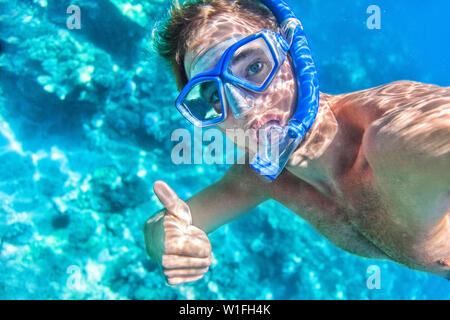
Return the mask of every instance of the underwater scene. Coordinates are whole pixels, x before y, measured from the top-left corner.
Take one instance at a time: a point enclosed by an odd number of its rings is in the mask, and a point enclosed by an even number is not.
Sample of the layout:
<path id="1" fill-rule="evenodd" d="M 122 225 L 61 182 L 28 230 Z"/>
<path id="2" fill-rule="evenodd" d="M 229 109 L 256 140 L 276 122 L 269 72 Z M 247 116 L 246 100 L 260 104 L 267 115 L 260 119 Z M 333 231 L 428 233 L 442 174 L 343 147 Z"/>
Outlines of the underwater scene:
<path id="1" fill-rule="evenodd" d="M 152 30 L 168 16 L 171 0 L 0 0 L 0 299 L 450 299 L 450 281 L 437 276 L 409 269 L 393 262 L 367 259 L 352 255 L 336 247 L 290 210 L 275 201 L 267 201 L 241 218 L 209 234 L 213 250 L 213 262 L 208 273 L 195 283 L 172 286 L 166 284 L 160 267 L 147 257 L 142 227 L 144 222 L 163 207 L 151 188 L 156 180 L 166 181 L 182 199 L 187 199 L 221 178 L 231 165 L 189 164 L 176 165 L 170 158 L 176 142 L 171 140 L 172 131 L 179 128 L 194 129 L 173 106 L 178 93 L 171 67 L 154 51 Z M 426 1 L 414 0 L 288 0 L 303 23 L 318 69 L 321 91 L 330 94 L 345 93 L 374 87 L 398 80 L 410 80 L 450 87 L 450 2 L 443 0 Z M 370 29 L 370 7 L 376 5 L 380 10 L 380 25 Z M 370 288 L 367 282 L 373 270 L 380 270 L 380 288 Z M 79 28 L 73 26 L 75 12 L 79 9 Z"/>

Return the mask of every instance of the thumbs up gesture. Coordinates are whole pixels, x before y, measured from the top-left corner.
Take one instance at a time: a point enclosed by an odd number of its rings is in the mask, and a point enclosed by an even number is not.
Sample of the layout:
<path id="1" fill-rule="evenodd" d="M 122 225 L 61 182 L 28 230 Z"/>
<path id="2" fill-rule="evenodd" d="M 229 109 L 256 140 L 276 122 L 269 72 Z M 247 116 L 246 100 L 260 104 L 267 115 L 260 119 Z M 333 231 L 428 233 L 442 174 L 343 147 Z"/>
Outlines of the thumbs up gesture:
<path id="1" fill-rule="evenodd" d="M 192 218 L 189 206 L 182 200 L 177 195 L 164 181 L 157 181 L 154 185 L 154 191 L 157 196 L 166 209 L 152 219 L 147 222 L 144 231 L 146 242 L 147 250 L 151 258 L 152 258 L 161 264 L 168 283 L 172 285 L 196 281 L 202 278 L 204 274 L 208 271 L 212 260 L 211 254 L 212 250 L 210 242 L 205 232 L 198 228 L 192 225 Z"/>

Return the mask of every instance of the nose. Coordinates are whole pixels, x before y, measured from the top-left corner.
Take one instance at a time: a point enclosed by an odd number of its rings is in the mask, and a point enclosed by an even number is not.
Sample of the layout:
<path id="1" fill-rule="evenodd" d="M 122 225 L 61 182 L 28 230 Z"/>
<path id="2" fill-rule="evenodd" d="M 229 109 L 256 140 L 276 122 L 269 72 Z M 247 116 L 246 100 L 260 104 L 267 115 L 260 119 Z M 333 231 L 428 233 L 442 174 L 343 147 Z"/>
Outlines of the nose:
<path id="1" fill-rule="evenodd" d="M 227 102 L 236 119 L 241 119 L 250 112 L 254 104 L 248 102 L 250 101 L 254 101 L 254 97 L 248 92 L 242 88 L 236 86 L 230 83 L 225 83 L 225 90 Z"/>

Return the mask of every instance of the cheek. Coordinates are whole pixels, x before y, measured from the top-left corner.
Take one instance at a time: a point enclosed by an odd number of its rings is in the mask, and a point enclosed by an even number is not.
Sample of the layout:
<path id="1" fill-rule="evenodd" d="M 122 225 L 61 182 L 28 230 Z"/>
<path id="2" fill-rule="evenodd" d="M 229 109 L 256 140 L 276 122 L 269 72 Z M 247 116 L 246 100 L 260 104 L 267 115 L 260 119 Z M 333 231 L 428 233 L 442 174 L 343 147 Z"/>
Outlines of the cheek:
<path id="1" fill-rule="evenodd" d="M 293 106 L 295 102 L 296 98 L 296 84 L 294 74 L 290 66 L 290 63 L 287 59 L 273 80 L 267 91 L 263 93 L 257 98 L 255 102 L 258 107 L 265 109 L 270 109 L 274 108 L 285 111 L 290 110 Z"/>
<path id="2" fill-rule="evenodd" d="M 243 126 L 242 120 L 240 121 L 234 117 L 230 110 L 228 113 L 227 119 L 222 123 L 220 124 L 219 125 L 220 128 L 224 133 L 226 129 L 233 129 L 242 128 Z"/>

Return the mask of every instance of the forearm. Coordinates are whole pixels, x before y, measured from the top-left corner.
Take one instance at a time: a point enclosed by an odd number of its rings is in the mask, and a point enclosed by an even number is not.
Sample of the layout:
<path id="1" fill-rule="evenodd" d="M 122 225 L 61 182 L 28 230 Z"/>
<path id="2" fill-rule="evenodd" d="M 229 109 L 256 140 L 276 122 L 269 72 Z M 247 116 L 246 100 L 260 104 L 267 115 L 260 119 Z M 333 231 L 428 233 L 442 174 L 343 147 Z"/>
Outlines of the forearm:
<path id="1" fill-rule="evenodd" d="M 206 188 L 187 201 L 186 201 L 190 208 L 194 225 L 208 233 L 231 221 L 236 219 L 266 200 L 267 197 L 258 185 L 260 182 L 248 166 L 240 165 L 234 165 L 220 181 Z"/>

